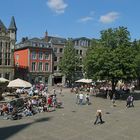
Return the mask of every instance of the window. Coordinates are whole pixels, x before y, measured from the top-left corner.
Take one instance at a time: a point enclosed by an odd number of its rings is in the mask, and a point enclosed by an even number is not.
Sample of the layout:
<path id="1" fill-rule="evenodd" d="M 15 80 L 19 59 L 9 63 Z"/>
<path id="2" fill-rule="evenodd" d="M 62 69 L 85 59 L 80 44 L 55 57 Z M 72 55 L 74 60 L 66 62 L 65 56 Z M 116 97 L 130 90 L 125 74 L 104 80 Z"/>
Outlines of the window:
<path id="1" fill-rule="evenodd" d="M 76 50 L 76 54 L 78 54 L 78 52 L 80 51 Z"/>
<path id="2" fill-rule="evenodd" d="M 59 52 L 62 53 L 63 52 L 63 48 L 60 48 Z"/>
<path id="3" fill-rule="evenodd" d="M 54 61 L 57 61 L 57 57 L 54 57 Z"/>
<path id="4" fill-rule="evenodd" d="M 57 66 L 54 66 L 54 71 L 58 70 L 57 69 Z"/>
<path id="5" fill-rule="evenodd" d="M 45 45 L 41 43 L 40 46 L 40 47 L 44 47 Z"/>
<path id="6" fill-rule="evenodd" d="M 59 59 L 61 62 L 62 57 L 60 57 Z"/>
<path id="7" fill-rule="evenodd" d="M 5 53 L 5 65 L 10 65 L 10 53 Z"/>
<path id="8" fill-rule="evenodd" d="M 80 58 L 80 64 L 82 64 L 82 58 Z"/>
<path id="9" fill-rule="evenodd" d="M 61 68 L 59 66 L 59 71 L 61 71 Z"/>
<path id="10" fill-rule="evenodd" d="M 32 59 L 36 59 L 36 52 L 32 52 Z"/>
<path id="11" fill-rule="evenodd" d="M 57 53 L 57 48 L 54 48 L 54 52 Z"/>
<path id="12" fill-rule="evenodd" d="M 41 71 L 42 71 L 43 67 L 42 62 L 39 62 L 38 70 Z"/>
<path id="13" fill-rule="evenodd" d="M 49 71 L 49 64 L 47 63 L 45 63 L 45 71 Z"/>
<path id="14" fill-rule="evenodd" d="M 16 54 L 16 60 L 19 60 L 19 54 Z"/>
<path id="15" fill-rule="evenodd" d="M 49 58 L 49 53 L 47 52 L 45 52 L 45 59 L 48 60 Z"/>
<path id="16" fill-rule="evenodd" d="M 32 71 L 35 71 L 36 69 L 36 62 L 32 62 Z"/>
<path id="17" fill-rule="evenodd" d="M 10 59 L 7 60 L 7 65 L 10 65 L 11 63 Z"/>
<path id="18" fill-rule="evenodd" d="M 16 64 L 17 68 L 19 65 L 18 61 Z"/>
<path id="19" fill-rule="evenodd" d="M 43 52 L 39 52 L 39 60 L 43 60 Z"/>
<path id="20" fill-rule="evenodd" d="M 82 55 L 82 50 L 80 50 L 80 55 Z"/>
<path id="21" fill-rule="evenodd" d="M 7 63 L 7 59 L 5 59 L 5 65 L 9 64 Z"/>
<path id="22" fill-rule="evenodd" d="M 80 44 L 82 46 L 84 46 L 84 41 L 81 41 Z"/>
<path id="23" fill-rule="evenodd" d="M 33 42 L 33 46 L 36 47 L 40 46 L 39 45 L 38 43 Z"/>

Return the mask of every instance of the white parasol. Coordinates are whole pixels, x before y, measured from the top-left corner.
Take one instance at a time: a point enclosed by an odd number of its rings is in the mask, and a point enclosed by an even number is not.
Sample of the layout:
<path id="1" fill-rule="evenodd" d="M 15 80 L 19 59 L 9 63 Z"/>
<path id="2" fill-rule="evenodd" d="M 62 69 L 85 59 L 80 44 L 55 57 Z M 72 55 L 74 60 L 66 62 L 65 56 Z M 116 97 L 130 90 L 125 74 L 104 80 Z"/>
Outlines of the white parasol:
<path id="1" fill-rule="evenodd" d="M 78 83 L 92 83 L 92 79 L 81 79 L 74 82 Z"/>
<path id="2" fill-rule="evenodd" d="M 23 88 L 27 88 L 32 86 L 32 84 L 28 82 L 18 78 L 17 79 L 10 81 L 7 87 L 13 87 L 17 88 L 15 87 L 20 88 L 20 87 Z"/>
<path id="3" fill-rule="evenodd" d="M 0 77 L 0 83 L 10 82 L 9 81 L 9 80 L 2 77 Z"/>

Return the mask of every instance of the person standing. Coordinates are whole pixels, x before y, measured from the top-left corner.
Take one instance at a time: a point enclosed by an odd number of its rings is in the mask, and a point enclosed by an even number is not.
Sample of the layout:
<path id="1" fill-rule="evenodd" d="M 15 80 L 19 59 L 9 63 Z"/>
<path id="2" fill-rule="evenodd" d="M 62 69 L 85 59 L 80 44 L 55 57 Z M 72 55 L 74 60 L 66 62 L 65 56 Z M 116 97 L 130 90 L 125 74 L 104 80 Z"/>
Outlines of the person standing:
<path id="1" fill-rule="evenodd" d="M 76 104 L 79 104 L 79 93 L 76 93 Z"/>
<path id="2" fill-rule="evenodd" d="M 57 89 L 53 88 L 53 93 L 51 94 L 56 95 L 56 90 Z"/>
<path id="3" fill-rule="evenodd" d="M 89 98 L 89 94 L 87 93 L 85 97 L 86 97 L 86 104 L 89 105 L 90 105 Z"/>
<path id="4" fill-rule="evenodd" d="M 83 93 L 80 93 L 79 96 L 79 104 L 82 105 L 83 103 L 84 96 Z"/>
<path id="5" fill-rule="evenodd" d="M 98 121 L 98 123 L 102 124 L 103 123 L 102 116 L 102 111 L 101 110 L 97 110 L 96 115 L 96 121 L 95 119 L 94 125 L 98 124 L 97 123 Z M 99 121 L 100 121 L 101 122 L 99 122 Z"/>

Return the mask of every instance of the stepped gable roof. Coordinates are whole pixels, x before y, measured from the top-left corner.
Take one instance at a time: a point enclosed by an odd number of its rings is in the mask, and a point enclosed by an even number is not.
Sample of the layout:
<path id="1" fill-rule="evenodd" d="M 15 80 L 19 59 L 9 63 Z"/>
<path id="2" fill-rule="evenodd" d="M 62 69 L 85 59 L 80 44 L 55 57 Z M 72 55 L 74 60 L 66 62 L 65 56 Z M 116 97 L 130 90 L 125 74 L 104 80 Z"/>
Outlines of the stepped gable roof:
<path id="1" fill-rule="evenodd" d="M 0 21 L 0 28 L 6 31 L 7 30 L 5 26 L 1 20 Z"/>
<path id="2" fill-rule="evenodd" d="M 12 16 L 9 28 L 7 29 L 17 30 L 16 24 L 15 21 L 14 16 Z"/>

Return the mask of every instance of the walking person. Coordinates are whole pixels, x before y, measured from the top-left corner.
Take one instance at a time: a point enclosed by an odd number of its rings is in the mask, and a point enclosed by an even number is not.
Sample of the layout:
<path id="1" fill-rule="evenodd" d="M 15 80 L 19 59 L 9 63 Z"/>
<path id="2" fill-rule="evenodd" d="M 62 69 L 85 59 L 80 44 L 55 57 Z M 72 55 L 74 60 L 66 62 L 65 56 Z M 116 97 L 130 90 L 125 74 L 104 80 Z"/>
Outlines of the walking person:
<path id="1" fill-rule="evenodd" d="M 89 105 L 90 104 L 89 99 L 89 94 L 87 93 L 85 97 L 86 97 L 86 104 Z"/>
<path id="2" fill-rule="evenodd" d="M 126 108 L 130 107 L 131 101 L 131 96 L 128 96 L 128 97 L 126 101 Z"/>
<path id="3" fill-rule="evenodd" d="M 116 103 L 115 105 L 116 99 L 115 94 L 113 94 L 112 101 L 113 107 L 116 107 Z"/>
<path id="4" fill-rule="evenodd" d="M 76 104 L 79 104 L 79 93 L 76 93 Z"/>
<path id="5" fill-rule="evenodd" d="M 134 106 L 133 101 L 134 103 L 134 98 L 131 94 L 130 103 L 133 108 Z"/>
<path id="6" fill-rule="evenodd" d="M 101 123 L 103 123 L 102 116 L 102 111 L 101 110 L 97 110 L 96 115 L 96 119 L 94 123 L 95 126 L 97 123 L 103 124 Z"/>

